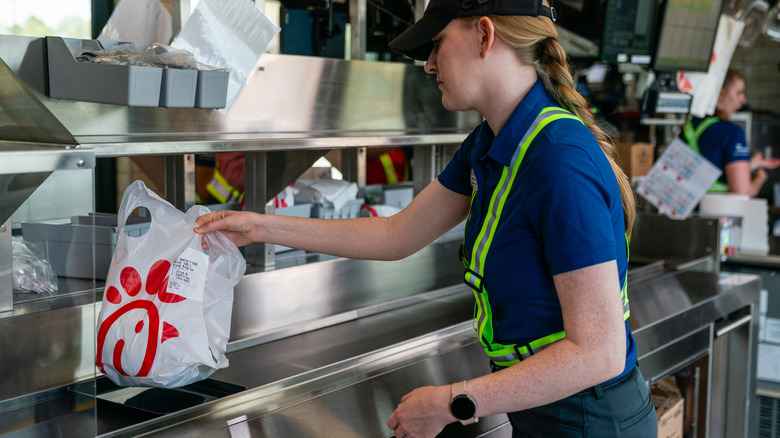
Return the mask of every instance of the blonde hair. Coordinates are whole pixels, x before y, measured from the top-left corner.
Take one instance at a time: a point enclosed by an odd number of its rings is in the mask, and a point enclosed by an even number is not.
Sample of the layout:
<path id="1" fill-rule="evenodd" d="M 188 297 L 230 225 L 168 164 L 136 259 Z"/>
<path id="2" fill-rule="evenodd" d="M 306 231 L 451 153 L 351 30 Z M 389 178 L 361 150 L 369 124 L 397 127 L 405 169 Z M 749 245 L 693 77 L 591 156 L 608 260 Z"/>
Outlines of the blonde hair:
<path id="1" fill-rule="evenodd" d="M 727 88 L 732 86 L 735 80 L 739 79 L 745 82 L 745 78 L 741 72 L 733 68 L 728 68 L 721 89 L 721 93 Z M 715 116 L 722 120 L 729 120 L 729 116 L 720 110 L 716 107 L 714 114 Z"/>
<path id="2" fill-rule="evenodd" d="M 524 62 L 535 65 L 537 74 L 541 79 L 548 93 L 563 107 L 579 117 L 593 134 L 610 163 L 620 189 L 623 206 L 626 233 L 630 234 L 636 214 L 636 201 L 629 179 L 616 162 L 617 150 L 613 142 L 598 125 L 584 98 L 576 89 L 565 52 L 559 43 L 557 31 L 552 21 L 542 17 L 508 16 L 490 15 L 499 38 L 517 50 L 518 55 Z"/>

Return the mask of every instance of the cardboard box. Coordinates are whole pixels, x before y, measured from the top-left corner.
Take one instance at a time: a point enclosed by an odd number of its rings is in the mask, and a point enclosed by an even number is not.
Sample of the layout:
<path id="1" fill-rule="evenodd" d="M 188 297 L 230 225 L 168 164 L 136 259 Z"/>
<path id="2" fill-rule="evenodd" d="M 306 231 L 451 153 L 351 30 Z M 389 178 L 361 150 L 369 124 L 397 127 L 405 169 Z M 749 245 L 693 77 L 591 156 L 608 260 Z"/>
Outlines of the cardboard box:
<path id="1" fill-rule="evenodd" d="M 617 143 L 618 157 L 618 163 L 630 179 L 646 175 L 650 170 L 654 162 L 654 147 L 651 143 L 638 142 L 634 143 Z"/>
<path id="2" fill-rule="evenodd" d="M 684 414 L 684 399 L 681 394 L 674 377 L 671 376 L 655 383 L 651 388 L 651 394 L 656 411 L 658 422 L 658 438 L 683 438 Z"/>

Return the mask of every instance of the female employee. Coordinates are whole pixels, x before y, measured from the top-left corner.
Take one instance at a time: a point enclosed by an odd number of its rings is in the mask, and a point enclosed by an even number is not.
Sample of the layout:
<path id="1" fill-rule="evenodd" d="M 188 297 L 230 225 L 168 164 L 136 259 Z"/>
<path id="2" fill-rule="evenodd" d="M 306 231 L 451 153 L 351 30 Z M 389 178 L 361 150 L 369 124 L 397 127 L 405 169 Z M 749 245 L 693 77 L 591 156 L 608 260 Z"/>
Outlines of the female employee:
<path id="1" fill-rule="evenodd" d="M 734 69 L 728 69 L 716 106 L 715 115 L 703 119 L 694 117 L 686 123 L 680 136 L 690 146 L 715 165 L 723 172 L 709 192 L 728 192 L 756 197 L 767 178 L 766 169 L 773 169 L 780 166 L 780 158 L 764 158 L 762 153 L 758 152 L 751 157 L 744 130 L 738 125 L 728 121 L 746 102 L 745 94 L 745 80 L 741 73 Z"/>
<path id="2" fill-rule="evenodd" d="M 627 267 L 627 236 L 634 218 L 634 199 L 627 179 L 611 158 L 615 150 L 595 124 L 583 98 L 576 92 L 552 19 L 554 12 L 539 0 L 494 1 L 431 0 L 422 18 L 390 44 L 415 59 L 427 59 L 426 72 L 436 75 L 444 106 L 451 110 L 478 110 L 486 119 L 470 134 L 447 167 L 408 207 L 393 217 L 338 220 L 305 219 L 241 212 L 218 212 L 200 217 L 198 232 L 221 231 L 238 245 L 264 241 L 352 258 L 397 260 L 419 250 L 466 218 L 467 222 L 461 254 L 466 270 L 465 279 L 477 296 L 476 328 L 495 373 L 445 386 L 419 388 L 404 396 L 387 423 L 397 437 L 434 437 L 446 424 L 459 420 L 466 424 L 488 415 L 508 412 L 516 436 L 611 436 L 656 437 L 655 411 L 642 375 L 636 367 L 636 347 L 625 319 L 628 309 L 624 286 Z"/>

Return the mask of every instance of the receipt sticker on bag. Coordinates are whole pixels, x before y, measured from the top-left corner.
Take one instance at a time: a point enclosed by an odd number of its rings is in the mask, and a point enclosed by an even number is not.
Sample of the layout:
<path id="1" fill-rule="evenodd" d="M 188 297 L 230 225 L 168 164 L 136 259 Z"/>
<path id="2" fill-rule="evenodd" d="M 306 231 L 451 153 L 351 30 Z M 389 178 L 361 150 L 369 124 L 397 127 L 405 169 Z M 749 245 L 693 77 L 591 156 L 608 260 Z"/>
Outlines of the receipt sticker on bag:
<path id="1" fill-rule="evenodd" d="M 208 256 L 202 252 L 188 248 L 183 251 L 182 255 L 175 259 L 171 267 L 168 286 L 168 291 L 176 293 L 186 298 L 201 302 L 203 301 L 203 295 L 208 264 Z"/>
<path id="2" fill-rule="evenodd" d="M 107 377 L 120 386 L 180 387 L 206 378 L 218 369 L 229 366 L 225 354 L 230 328 L 234 287 L 243 276 L 246 268 L 245 260 L 233 243 L 219 233 L 210 233 L 202 236 L 194 232 L 197 217 L 209 212 L 205 206 L 194 206 L 185 214 L 146 188 L 141 181 L 136 181 L 125 191 L 118 215 L 117 240 L 108 274 L 98 325 L 96 365 Z M 131 213 L 139 207 L 147 208 L 152 220 L 148 230 L 143 236 L 131 237 L 123 232 L 124 224 Z M 201 249 L 201 238 L 205 239 L 209 247 L 208 254 Z"/>

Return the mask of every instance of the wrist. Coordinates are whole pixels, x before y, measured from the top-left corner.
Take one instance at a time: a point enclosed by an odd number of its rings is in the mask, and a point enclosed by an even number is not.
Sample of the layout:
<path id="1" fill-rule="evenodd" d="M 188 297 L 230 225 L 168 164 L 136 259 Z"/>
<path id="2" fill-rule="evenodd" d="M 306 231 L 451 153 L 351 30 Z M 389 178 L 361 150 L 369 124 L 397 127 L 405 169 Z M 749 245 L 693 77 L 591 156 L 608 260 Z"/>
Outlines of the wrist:
<path id="1" fill-rule="evenodd" d="M 461 424 L 466 425 L 478 422 L 478 419 L 476 415 L 477 408 L 476 404 L 468 393 L 467 385 L 467 381 L 464 381 L 451 384 L 450 387 L 450 412 L 455 419 L 461 422 Z"/>

